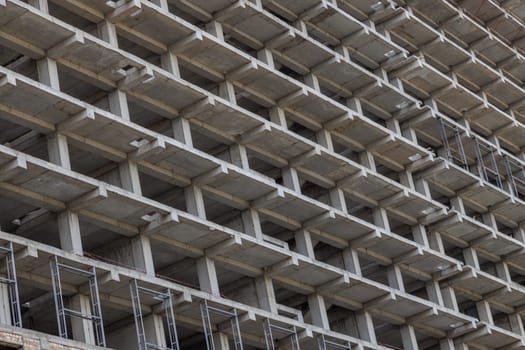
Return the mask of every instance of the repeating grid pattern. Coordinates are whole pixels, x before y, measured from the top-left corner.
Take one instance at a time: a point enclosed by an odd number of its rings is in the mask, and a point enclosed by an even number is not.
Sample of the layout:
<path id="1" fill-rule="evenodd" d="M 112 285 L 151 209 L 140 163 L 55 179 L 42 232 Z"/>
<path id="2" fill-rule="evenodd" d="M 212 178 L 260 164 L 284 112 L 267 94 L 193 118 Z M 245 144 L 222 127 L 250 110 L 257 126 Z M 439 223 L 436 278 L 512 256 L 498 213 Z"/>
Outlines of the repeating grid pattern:
<path id="1" fill-rule="evenodd" d="M 110 349 L 173 349 L 525 349 L 523 317 L 525 310 L 525 156 L 525 5 L 519 0 L 130 0 L 0 0 L 0 240 L 13 248 L 23 327 L 42 332 L 70 337 L 91 350 L 102 338 Z M 94 271 L 97 296 L 83 279 L 66 272 L 60 274 L 60 307 L 82 317 L 54 319 L 52 260 L 82 271 Z M 13 324 L 9 302 L 13 297 L 7 285 L 1 287 L 0 323 Z M 139 299 L 138 290 L 149 291 Z"/>

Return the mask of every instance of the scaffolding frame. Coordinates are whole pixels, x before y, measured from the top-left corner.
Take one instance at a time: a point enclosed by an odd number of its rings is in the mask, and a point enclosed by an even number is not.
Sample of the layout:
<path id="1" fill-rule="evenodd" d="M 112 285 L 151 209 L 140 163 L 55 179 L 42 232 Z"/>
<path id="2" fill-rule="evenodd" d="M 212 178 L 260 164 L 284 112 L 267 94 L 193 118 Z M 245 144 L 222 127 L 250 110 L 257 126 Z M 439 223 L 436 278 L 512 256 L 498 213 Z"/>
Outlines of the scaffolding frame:
<path id="1" fill-rule="evenodd" d="M 319 350 L 332 350 L 330 349 L 337 350 L 351 350 L 351 346 L 350 342 L 346 342 L 346 344 L 342 344 L 331 341 L 326 339 L 324 335 L 321 335 L 317 337 L 319 348 Z"/>
<path id="2" fill-rule="evenodd" d="M 99 293 L 96 271 L 95 267 L 91 267 L 88 271 L 83 269 L 61 263 L 58 261 L 58 257 L 55 256 L 50 259 L 50 267 L 52 279 L 52 283 L 55 305 L 58 326 L 59 336 L 64 338 L 68 338 L 67 316 L 80 318 L 89 320 L 93 323 L 94 329 L 95 345 L 105 347 L 106 345 Z M 85 314 L 79 311 L 71 309 L 65 307 L 60 274 L 61 269 L 77 275 L 86 277 L 88 280 L 91 308 L 91 314 Z"/>
<path id="3" fill-rule="evenodd" d="M 169 289 L 165 292 L 161 292 L 140 286 L 138 284 L 137 279 L 130 280 L 130 288 L 132 303 L 135 324 L 136 332 L 140 350 L 154 349 L 157 350 L 179 350 L 179 344 L 174 313 L 173 306 L 173 298 L 171 290 Z M 152 297 L 153 298 L 162 302 L 162 308 L 164 309 L 165 313 L 164 317 L 168 331 L 169 343 L 167 347 L 163 347 L 156 344 L 148 343 L 146 336 L 140 298 L 141 293 Z"/>
<path id="4" fill-rule="evenodd" d="M 518 198 L 523 198 L 525 195 L 525 168 L 522 163 L 507 156 L 505 156 L 505 165 L 507 176 L 508 182 L 509 180 L 510 190 L 513 195 Z M 520 188 L 522 189 L 520 192 Z"/>
<path id="5" fill-rule="evenodd" d="M 290 338 L 291 346 L 291 350 L 300 350 L 299 341 L 295 325 L 290 327 L 292 328 L 287 328 L 279 326 L 272 324 L 270 319 L 265 319 L 263 326 L 264 328 L 264 334 L 267 350 L 276 350 L 274 337 L 273 336 L 273 331 L 286 335 L 286 337 Z"/>
<path id="6" fill-rule="evenodd" d="M 469 172 L 469 167 L 468 162 L 461 138 L 461 130 L 455 125 L 450 124 L 443 119 L 439 117 L 439 128 L 442 141 L 446 157 L 449 161 L 462 167 Z M 451 138 L 455 144 L 457 149 L 454 148 L 451 142 Z M 452 133 L 451 137 L 448 136 L 448 132 Z"/>
<path id="7" fill-rule="evenodd" d="M 476 151 L 476 155 L 478 159 L 478 165 L 480 169 L 480 174 L 483 180 L 488 183 L 491 183 L 497 186 L 498 188 L 503 189 L 503 183 L 501 175 L 496 161 L 495 154 L 495 148 L 489 145 L 486 145 L 475 138 Z M 485 158 L 489 157 L 488 158 L 488 163 L 487 165 Z"/>
<path id="8" fill-rule="evenodd" d="M 19 300 L 18 281 L 17 283 L 15 260 L 14 254 L 13 243 L 9 242 L 6 246 L 0 246 L 0 255 L 5 255 L 6 273 L 6 277 L 0 277 L 0 283 L 7 285 L 10 311 L 11 319 L 11 325 L 18 327 L 22 327 L 22 321 L 20 304 Z"/>
<path id="9" fill-rule="evenodd" d="M 204 331 L 207 348 L 209 350 L 215 350 L 215 346 L 213 338 L 213 331 L 211 321 L 210 313 L 214 313 L 218 315 L 224 316 L 229 318 L 231 326 L 234 343 L 234 350 L 243 350 L 243 346 L 238 317 L 237 311 L 234 307 L 233 311 L 229 311 L 217 308 L 208 304 L 207 300 L 203 300 L 200 304 L 200 308 Z"/>

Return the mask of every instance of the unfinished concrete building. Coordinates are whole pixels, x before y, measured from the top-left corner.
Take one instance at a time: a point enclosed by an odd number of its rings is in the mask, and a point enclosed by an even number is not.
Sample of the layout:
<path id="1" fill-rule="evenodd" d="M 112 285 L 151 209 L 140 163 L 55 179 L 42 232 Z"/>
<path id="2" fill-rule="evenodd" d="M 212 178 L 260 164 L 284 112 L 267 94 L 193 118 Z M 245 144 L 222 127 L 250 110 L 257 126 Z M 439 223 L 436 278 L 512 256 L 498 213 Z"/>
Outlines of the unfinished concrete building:
<path id="1" fill-rule="evenodd" d="M 122 350 L 172 350 L 525 349 L 525 153 L 525 1 L 515 0 L 0 0 L 0 349 L 55 350 L 112 348 Z"/>

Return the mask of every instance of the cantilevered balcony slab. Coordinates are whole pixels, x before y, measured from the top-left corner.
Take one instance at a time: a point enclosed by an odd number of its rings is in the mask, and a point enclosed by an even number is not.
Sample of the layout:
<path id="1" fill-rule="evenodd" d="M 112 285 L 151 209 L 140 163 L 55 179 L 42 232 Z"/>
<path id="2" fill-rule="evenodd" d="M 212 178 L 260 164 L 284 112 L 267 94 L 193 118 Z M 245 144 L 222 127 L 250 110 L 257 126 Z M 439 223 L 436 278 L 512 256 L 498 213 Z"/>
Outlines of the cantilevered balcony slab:
<path id="1" fill-rule="evenodd" d="M 426 170 L 418 175 L 429 182 L 436 185 L 439 189 L 452 194 L 462 190 L 463 189 L 473 188 L 481 186 L 479 179 L 464 169 L 444 160 L 442 160 L 434 166 Z M 470 192 L 463 192 L 464 196 L 467 197 Z"/>
<path id="2" fill-rule="evenodd" d="M 188 149 L 187 146 L 172 139 L 165 138 L 161 138 L 156 141 L 154 141 L 149 144 L 146 143 L 131 154 L 131 158 L 137 160 L 142 160 L 154 165 L 174 172 L 175 173 L 191 178 L 207 173 L 220 166 L 220 163 L 205 153 L 195 149 Z"/>
<path id="3" fill-rule="evenodd" d="M 474 346 L 490 348 L 517 349 L 524 349 L 525 346 L 521 337 L 514 333 L 499 327 L 492 326 L 485 323 L 485 324 L 478 326 L 478 329 L 458 338 L 460 342 L 468 344 L 470 346 Z"/>
<path id="4" fill-rule="evenodd" d="M 490 206 L 490 210 L 498 217 L 504 220 L 513 222 L 517 223 L 522 222 L 525 218 L 525 211 L 524 213 L 525 206 L 525 202 L 518 198 L 511 198 L 513 199 L 506 198 L 501 201 Z"/>
<path id="5" fill-rule="evenodd" d="M 134 1 L 130 1 L 114 9 L 109 16 L 110 21 L 115 23 L 129 31 L 150 37 L 163 44 L 168 45 L 180 41 L 194 33 L 190 24 L 166 12 L 161 12 L 156 6 L 149 2 L 136 1 L 135 7 L 132 5 Z M 127 7 L 131 8 L 125 14 L 121 14 L 122 10 Z"/>
<path id="6" fill-rule="evenodd" d="M 483 272 L 475 270 L 469 267 L 465 266 L 462 273 L 458 274 L 443 282 L 442 287 L 446 286 L 450 286 L 454 288 L 456 292 L 462 294 L 468 298 L 476 300 L 481 300 L 485 295 L 489 295 L 506 287 L 505 282 L 495 277 Z"/>
<path id="7" fill-rule="evenodd" d="M 363 171 L 341 182 L 340 185 L 342 189 L 351 194 L 355 195 L 364 200 L 375 205 L 380 201 L 395 195 L 403 191 L 401 187 L 393 181 L 391 182 L 384 178 L 374 177 L 370 176 L 367 172 Z"/>
<path id="8" fill-rule="evenodd" d="M 314 291 L 313 287 L 321 286 L 342 276 L 342 272 L 334 268 L 330 265 L 321 263 L 314 263 L 308 258 L 295 254 L 291 257 L 272 266 L 267 269 L 267 273 L 276 281 L 300 293 L 309 294 Z"/>
<path id="9" fill-rule="evenodd" d="M 303 223 L 304 227 L 307 229 L 321 241 L 327 242 L 329 244 L 337 245 L 337 243 L 344 245 L 349 244 L 344 241 L 351 241 L 374 231 L 374 227 L 367 222 L 351 215 L 344 215 L 337 211 L 333 211 L 319 215 L 321 216 L 309 220 Z"/>
<path id="10" fill-rule="evenodd" d="M 181 115 L 185 118 L 198 121 L 222 131 L 232 137 L 240 137 L 244 134 L 261 127 L 266 121 L 261 117 L 225 100 L 214 97 L 209 97 L 209 99 L 203 101 L 182 111 Z"/>
<path id="11" fill-rule="evenodd" d="M 266 42 L 288 31 L 289 29 L 288 25 L 280 19 L 261 9 L 258 9 L 253 3 L 242 1 L 236 1 L 235 3 L 219 11 L 215 16 L 225 27 L 226 32 L 239 41 L 245 43 L 253 48 L 258 49 L 262 48 Z"/>
<path id="12" fill-rule="evenodd" d="M 337 91 L 342 97 L 350 97 L 354 91 L 369 85 L 377 81 L 377 77 L 373 76 L 372 74 L 361 67 L 350 63 L 342 63 L 342 58 L 338 56 L 334 56 L 334 57 L 318 65 L 312 69 L 312 72 L 317 75 L 320 80 L 329 86 L 332 90 Z"/>
<path id="13" fill-rule="evenodd" d="M 2 17 L 0 17 L 3 32 L 11 35 L 31 44 L 35 47 L 44 50 L 51 48 L 71 37 L 76 33 L 72 26 L 68 29 L 58 25 L 46 15 L 39 11 L 35 8 L 21 1 L 6 1 L 4 5 L 0 6 L 2 10 Z M 42 57 L 45 54 L 42 50 Z M 36 31 L 32 29 L 40 28 Z"/>
<path id="14" fill-rule="evenodd" d="M 465 246 L 470 242 L 487 236 L 491 236 L 491 228 L 467 216 L 463 216 L 458 213 L 451 212 L 451 215 L 429 226 L 429 230 L 434 230 L 444 235 L 448 238 L 456 242 L 464 242 L 460 245 Z"/>
<path id="15" fill-rule="evenodd" d="M 287 190 L 278 189 L 266 195 L 259 198 L 252 202 L 252 205 L 262 213 L 268 216 L 268 219 L 286 227 L 290 227 L 292 229 L 299 229 L 301 225 L 300 223 L 307 220 L 320 215 L 329 210 L 321 206 L 304 196 L 299 196 Z"/>
<path id="16" fill-rule="evenodd" d="M 174 118 L 180 111 L 201 101 L 207 97 L 207 93 L 191 84 L 166 72 L 159 69 L 153 70 L 150 68 L 131 72 L 128 76 L 119 82 L 119 86 L 122 90 L 126 91 L 129 97 L 148 108 L 159 113 L 167 118 Z"/>
<path id="17" fill-rule="evenodd" d="M 172 213 L 158 216 L 141 228 L 141 232 L 145 235 L 165 246 L 169 246 L 173 250 L 181 252 L 183 254 L 190 254 L 194 253 L 195 248 L 203 250 L 214 246 L 232 237 L 233 233 L 219 226 L 185 213 L 180 212 L 176 214 Z"/>
<path id="18" fill-rule="evenodd" d="M 241 170 L 241 169 L 234 166 L 228 166 L 219 168 L 207 174 L 202 175 L 193 181 L 198 185 L 204 185 L 212 191 L 215 190 L 229 194 L 247 201 L 251 201 L 264 196 L 275 190 L 276 185 L 273 179 L 259 177 L 254 172 Z"/>

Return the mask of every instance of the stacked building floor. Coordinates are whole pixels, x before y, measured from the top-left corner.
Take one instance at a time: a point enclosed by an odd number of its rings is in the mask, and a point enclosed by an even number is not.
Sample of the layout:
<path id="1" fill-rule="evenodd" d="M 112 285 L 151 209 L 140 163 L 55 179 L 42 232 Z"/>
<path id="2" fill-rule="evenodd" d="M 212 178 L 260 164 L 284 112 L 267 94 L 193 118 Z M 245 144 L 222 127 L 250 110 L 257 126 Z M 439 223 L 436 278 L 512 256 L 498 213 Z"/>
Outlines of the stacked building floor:
<path id="1" fill-rule="evenodd" d="M 53 350 L 119 349 L 156 350 L 405 350 L 525 349 L 525 1 L 515 0 L 0 0 L 0 349 Z"/>

